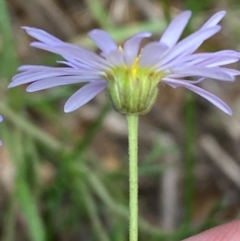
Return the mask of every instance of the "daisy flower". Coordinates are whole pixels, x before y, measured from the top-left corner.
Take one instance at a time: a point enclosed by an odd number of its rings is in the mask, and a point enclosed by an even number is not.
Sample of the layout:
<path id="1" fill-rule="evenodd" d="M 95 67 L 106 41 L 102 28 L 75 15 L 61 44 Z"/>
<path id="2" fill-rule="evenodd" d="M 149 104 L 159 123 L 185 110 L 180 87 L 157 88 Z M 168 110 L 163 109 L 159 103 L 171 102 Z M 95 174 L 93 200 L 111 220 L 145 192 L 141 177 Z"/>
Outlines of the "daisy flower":
<path id="1" fill-rule="evenodd" d="M 207 78 L 232 82 L 239 71 L 221 66 L 239 61 L 240 56 L 238 52 L 231 50 L 225 50 L 214 52 L 196 53 L 196 51 L 203 42 L 217 33 L 221 28 L 218 24 L 225 15 L 225 11 L 221 11 L 215 14 L 199 29 L 193 33 L 179 41 L 179 39 L 191 16 L 191 11 L 184 11 L 175 17 L 163 33 L 159 41 L 152 41 L 142 47 L 142 40 L 151 36 L 150 32 L 143 32 L 135 35 L 127 40 L 122 46 L 118 46 L 109 35 L 108 33 L 103 30 L 96 29 L 89 32 L 89 36 L 94 42 L 100 50 L 100 54 L 91 51 L 79 46 L 64 42 L 42 30 L 30 27 L 22 27 L 29 35 L 37 40 L 31 44 L 31 46 L 60 55 L 65 59 L 58 62 L 65 65 L 65 67 L 53 67 L 34 65 L 24 65 L 19 67 L 19 72 L 12 80 L 9 87 L 13 87 L 24 84 L 28 84 L 27 91 L 32 92 L 64 85 L 80 83 L 86 84 L 73 94 L 66 102 L 64 108 L 64 112 L 70 112 L 79 108 L 94 98 L 97 94 L 106 89 L 111 100 L 117 111 L 126 114 L 144 114 L 150 110 L 156 99 L 159 90 L 158 84 L 166 84 L 174 88 L 179 87 L 183 87 L 192 91 L 206 99 L 223 111 L 228 114 L 232 114 L 231 110 L 220 98 L 195 85 Z"/>

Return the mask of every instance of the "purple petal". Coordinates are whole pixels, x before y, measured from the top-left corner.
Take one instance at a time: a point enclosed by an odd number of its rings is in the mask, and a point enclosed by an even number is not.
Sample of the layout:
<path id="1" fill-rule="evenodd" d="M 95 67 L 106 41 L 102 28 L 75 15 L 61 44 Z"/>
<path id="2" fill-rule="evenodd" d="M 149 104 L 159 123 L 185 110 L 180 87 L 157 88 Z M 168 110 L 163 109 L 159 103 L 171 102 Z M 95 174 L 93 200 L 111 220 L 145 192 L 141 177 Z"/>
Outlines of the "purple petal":
<path id="1" fill-rule="evenodd" d="M 235 76 L 240 75 L 240 71 L 238 70 L 226 68 L 222 68 L 221 66 L 221 70 L 228 74 L 232 76 Z"/>
<path id="2" fill-rule="evenodd" d="M 10 88 L 18 86 L 24 84 L 32 82 L 38 80 L 46 78 L 55 77 L 62 75 L 58 72 L 52 72 L 54 71 L 48 72 L 36 72 L 28 71 L 26 72 L 20 73 L 14 76 L 11 83 L 10 83 L 8 87 Z"/>
<path id="3" fill-rule="evenodd" d="M 213 55 L 217 56 L 221 57 L 219 56 L 224 56 L 235 57 L 240 58 L 240 53 L 236 51 L 232 50 L 223 50 L 214 52 L 206 53 L 202 53 L 206 55 L 208 54 L 209 55 Z"/>
<path id="4" fill-rule="evenodd" d="M 197 59 L 201 59 L 199 58 L 206 60 L 216 58 L 227 58 L 225 57 L 232 58 L 240 58 L 240 55 L 235 51 L 231 51 L 228 50 L 224 51 L 213 52 L 201 53 L 197 53 L 187 56 L 184 57 L 184 61 L 189 61 Z"/>
<path id="5" fill-rule="evenodd" d="M 18 67 L 18 71 L 22 72 L 23 71 L 28 71 L 33 69 L 34 68 L 37 70 L 43 70 L 41 69 L 47 67 L 48 66 L 38 65 L 20 65 L 22 66 Z"/>
<path id="6" fill-rule="evenodd" d="M 22 27 L 29 35 L 38 40 L 46 44 L 51 45 L 60 44 L 64 43 L 64 42 L 55 37 L 40 29 L 29 27 Z"/>
<path id="7" fill-rule="evenodd" d="M 178 81 L 181 81 L 185 83 L 193 84 L 197 84 L 205 80 L 205 78 L 200 78 L 196 80 L 188 80 L 182 79 Z M 175 81 L 175 79 L 172 79 L 167 77 L 162 80 L 164 81 L 169 81 L 167 80 L 171 81 L 173 81 L 171 80 Z M 174 84 L 170 85 L 174 88 L 175 88 L 175 85 Z"/>
<path id="8" fill-rule="evenodd" d="M 237 62 L 239 59 L 240 58 L 223 56 L 221 58 L 217 57 L 207 60 L 206 60 L 202 62 L 201 63 L 202 66 L 213 67 L 224 65 L 225 65 Z"/>
<path id="9" fill-rule="evenodd" d="M 18 68 L 18 71 L 22 72 L 25 71 L 40 71 L 51 70 L 55 70 L 57 68 L 66 69 L 70 69 L 72 68 L 65 67 L 55 67 L 40 65 L 23 65 Z M 74 66 L 74 67 L 78 69 L 80 71 L 84 70 L 82 71 L 90 70 L 96 72 L 96 69 L 90 68 L 90 67 L 80 63 L 76 61 L 71 60 L 70 59 L 71 63 L 66 62 L 68 61 L 57 61 L 57 63 L 63 63 L 67 65 L 69 65 L 70 64 L 71 66 L 69 67 L 72 67 L 72 62 Z M 79 66 L 76 66 L 77 65 Z"/>
<path id="10" fill-rule="evenodd" d="M 224 112 L 230 115 L 232 115 L 232 111 L 226 103 L 221 100 L 221 99 L 209 92 L 205 90 L 193 85 L 189 83 L 184 83 L 186 82 L 179 80 L 170 79 L 162 81 L 163 82 L 170 85 L 171 87 L 175 88 L 180 86 L 188 89 L 196 93 L 206 99 L 214 105 L 220 109 Z"/>
<path id="11" fill-rule="evenodd" d="M 106 88 L 107 84 L 105 81 L 94 82 L 86 85 L 73 94 L 67 101 L 65 104 L 64 109 L 65 112 L 70 112 L 75 110 L 79 108 L 88 102 L 92 99 L 99 93 Z"/>
<path id="12" fill-rule="evenodd" d="M 78 57 L 81 57 L 86 59 L 86 54 L 87 54 L 89 58 L 89 54 L 94 59 L 98 58 L 98 62 L 104 61 L 99 57 L 99 56 L 92 52 L 82 48 L 79 46 L 64 42 L 51 35 L 44 31 L 43 30 L 29 27 L 23 27 L 27 32 L 30 35 L 45 44 L 42 45 L 42 46 L 46 45 L 45 47 L 48 46 L 48 45 L 53 47 L 65 49 L 65 47 L 69 54 L 67 52 L 66 56 L 72 53 L 74 56 L 78 55 Z M 53 49 L 52 47 L 52 51 L 50 50 L 51 48 L 47 49 L 45 48 L 45 50 L 52 52 L 58 54 L 63 55 L 65 58 L 64 54 L 60 53 L 65 51 L 54 51 L 54 48 Z M 39 48 L 41 48 L 41 44 L 42 43 L 36 42 L 34 42 L 30 45 Z M 81 64 L 79 63 L 76 65 L 78 66 Z M 81 53 L 79 52 L 82 51 Z M 80 55 L 82 54 L 83 56 Z"/>
<path id="13" fill-rule="evenodd" d="M 42 80 L 37 81 L 29 85 L 26 90 L 28 92 L 33 92 L 37 91 L 54 87 L 59 86 L 71 84 L 86 82 L 90 82 L 94 80 L 94 81 L 97 79 L 93 78 L 94 79 L 90 80 L 83 76 L 79 77 L 80 76 L 64 76 L 62 77 L 50 78 Z"/>
<path id="14" fill-rule="evenodd" d="M 117 45 L 106 31 L 98 29 L 94 29 L 88 33 L 89 36 L 103 53 L 108 53 L 118 48 L 118 46 Z"/>
<path id="15" fill-rule="evenodd" d="M 179 39 L 191 16 L 191 11 L 185 11 L 181 13 L 173 19 L 167 28 L 164 32 L 160 40 L 161 43 L 163 43 L 168 46 L 171 47 L 175 45 Z"/>
<path id="16" fill-rule="evenodd" d="M 142 51 L 142 52 L 140 55 L 139 65 L 143 67 L 153 66 L 153 65 L 157 64 L 169 47 L 165 45 L 165 44 L 157 42 L 154 42 L 147 44 Z"/>
<path id="17" fill-rule="evenodd" d="M 43 79 L 56 77 L 65 76 L 78 76 L 79 79 L 83 79 L 84 78 L 86 80 L 95 78 L 99 76 L 99 74 L 93 72 L 83 71 L 75 69 L 70 68 L 67 70 L 62 69 L 64 68 L 55 68 L 47 70 L 47 67 L 45 71 L 31 71 L 31 70 L 24 72 L 20 73 L 13 77 L 12 82 L 8 85 L 9 88 L 28 83 Z"/>
<path id="18" fill-rule="evenodd" d="M 212 16 L 201 28 L 201 29 L 205 29 L 211 27 L 216 26 L 221 20 L 225 15 L 226 13 L 226 11 L 221 11 L 217 13 Z"/>
<path id="19" fill-rule="evenodd" d="M 104 55 L 104 56 L 107 60 L 110 65 L 110 66 L 114 67 L 117 66 L 121 66 L 125 65 L 125 63 L 123 53 L 121 50 L 117 49 L 113 51 L 108 54 Z"/>
<path id="20" fill-rule="evenodd" d="M 212 78 L 225 81 L 233 81 L 234 79 L 233 77 L 220 68 L 211 68 L 195 66 L 191 66 L 186 68 L 181 68 L 172 70 L 172 73 L 174 73 L 168 76 L 171 77 L 178 78 L 179 75 L 179 77 L 194 76 L 199 76 Z"/>
<path id="21" fill-rule="evenodd" d="M 140 44 L 143 38 L 150 37 L 151 35 L 152 34 L 147 32 L 145 33 L 141 33 L 134 36 L 127 40 L 124 45 L 123 49 L 125 61 L 127 66 L 131 66 L 136 58 L 139 52 Z"/>
<path id="22" fill-rule="evenodd" d="M 236 62 L 240 59 L 239 58 L 230 56 L 218 56 L 212 53 L 213 54 L 207 55 L 205 56 L 207 57 L 202 57 L 201 58 L 201 54 L 196 54 L 196 56 L 192 55 L 182 59 L 183 63 L 182 62 L 182 66 L 186 67 L 187 66 L 200 66 L 211 67 L 215 67 L 223 65 L 225 65 Z M 173 63 L 170 64 L 173 65 Z M 203 56 L 204 54 L 202 55 Z M 190 58 L 187 58 L 188 57 Z"/>
<path id="23" fill-rule="evenodd" d="M 166 54 L 156 67 L 160 67 L 166 64 L 170 61 L 180 56 L 181 58 L 186 55 L 189 54 L 193 53 L 202 43 L 205 40 L 215 34 L 220 30 L 220 27 L 219 26 L 215 26 L 215 27 L 208 28 L 203 30 L 200 30 L 190 35 L 184 39 L 182 40 L 170 50 Z"/>
<path id="24" fill-rule="evenodd" d="M 109 66 L 107 62 L 102 58 L 98 55 L 93 52 L 87 50 L 73 45 L 67 44 L 55 46 L 49 46 L 38 42 L 34 42 L 30 45 L 36 48 L 42 49 L 53 53 L 61 55 L 63 57 L 69 59 L 67 58 L 78 60 L 79 62 L 95 68 L 96 69 L 105 70 L 109 68 Z"/>
<path id="25" fill-rule="evenodd" d="M 103 73 L 103 71 L 95 70 L 90 70 L 77 68 L 77 69 L 69 67 L 54 67 L 38 65 L 33 65 L 29 66 L 23 66 L 19 67 L 19 71 L 25 71 L 18 74 L 20 75 L 20 76 L 25 74 L 32 73 L 37 73 L 42 72 L 46 74 L 49 73 L 59 73 L 59 75 L 63 74 L 68 75 L 72 74 L 73 75 L 99 75 Z M 13 81 L 14 80 L 17 78 L 13 77 Z M 40 80 L 40 77 L 39 78 Z"/>
<path id="26" fill-rule="evenodd" d="M 190 55 L 184 56 L 181 58 L 177 58 L 174 60 L 163 66 L 161 66 L 160 70 L 164 68 L 167 69 L 171 68 L 178 67 L 177 65 L 180 65 L 181 67 L 186 66 L 191 66 L 195 65 L 211 67 L 229 64 L 238 61 L 240 56 L 239 56 L 238 52 L 234 51 L 226 50 L 222 50 L 224 51 L 220 51 L 211 53 L 198 53 Z"/>
<path id="27" fill-rule="evenodd" d="M 67 66 L 71 66 L 69 67 L 85 70 L 91 70 L 95 71 L 96 69 L 88 65 L 81 63 L 80 62 L 76 60 L 71 58 L 66 58 L 66 57 L 64 58 L 68 61 L 57 61 L 58 63 L 62 63 L 61 62 L 67 65 Z"/>
<path id="28" fill-rule="evenodd" d="M 191 56 L 192 51 L 195 51 L 196 46 L 190 46 L 186 51 L 178 56 L 177 56 L 173 59 L 172 60 L 167 62 L 168 63 L 164 63 L 165 61 L 165 57 L 167 57 L 167 54 L 170 54 L 168 53 L 166 54 L 165 55 L 154 67 L 158 70 L 160 71 L 165 70 L 172 69 L 178 67 L 183 67 L 186 65 L 191 64 L 191 62 L 192 60 L 193 66 L 195 61 L 198 62 L 198 60 L 194 60 L 194 62 L 191 57 L 192 55 Z M 204 58 L 201 59 L 204 60 Z"/>

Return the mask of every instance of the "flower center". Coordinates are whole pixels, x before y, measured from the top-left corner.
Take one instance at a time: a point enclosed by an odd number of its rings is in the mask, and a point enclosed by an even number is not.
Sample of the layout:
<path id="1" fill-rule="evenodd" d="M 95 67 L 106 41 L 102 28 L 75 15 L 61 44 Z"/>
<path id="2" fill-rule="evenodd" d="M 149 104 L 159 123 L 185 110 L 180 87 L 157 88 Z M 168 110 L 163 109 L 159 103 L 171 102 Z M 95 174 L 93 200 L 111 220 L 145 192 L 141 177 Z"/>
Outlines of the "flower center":
<path id="1" fill-rule="evenodd" d="M 166 74 L 165 72 L 156 71 L 152 68 L 148 67 L 143 67 L 139 66 L 139 55 L 130 67 L 125 65 L 123 66 L 117 66 L 111 69 L 105 73 L 104 77 L 108 83 L 108 93 L 112 103 L 116 110 L 121 113 L 126 114 L 144 114 L 149 112 L 156 99 L 158 93 L 158 89 L 157 85 Z"/>

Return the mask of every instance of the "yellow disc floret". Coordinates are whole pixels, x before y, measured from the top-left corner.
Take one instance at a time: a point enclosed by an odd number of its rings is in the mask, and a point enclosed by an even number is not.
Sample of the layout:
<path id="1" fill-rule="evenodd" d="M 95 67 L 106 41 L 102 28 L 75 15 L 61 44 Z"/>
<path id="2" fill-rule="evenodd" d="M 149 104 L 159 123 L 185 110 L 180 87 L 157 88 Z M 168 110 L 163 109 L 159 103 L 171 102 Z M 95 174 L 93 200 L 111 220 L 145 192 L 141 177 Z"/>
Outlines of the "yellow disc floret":
<path id="1" fill-rule="evenodd" d="M 133 64 L 130 69 L 133 80 L 134 79 L 137 77 L 137 73 L 139 69 L 138 62 L 139 64 L 139 56 L 138 56 L 133 63 Z"/>

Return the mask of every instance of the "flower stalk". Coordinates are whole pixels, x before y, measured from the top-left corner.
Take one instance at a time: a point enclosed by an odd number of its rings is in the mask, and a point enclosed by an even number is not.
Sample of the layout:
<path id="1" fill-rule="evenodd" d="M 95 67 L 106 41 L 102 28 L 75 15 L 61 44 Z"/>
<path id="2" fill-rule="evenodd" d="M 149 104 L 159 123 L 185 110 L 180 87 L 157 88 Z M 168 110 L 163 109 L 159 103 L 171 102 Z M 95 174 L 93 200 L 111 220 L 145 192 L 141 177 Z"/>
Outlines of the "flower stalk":
<path id="1" fill-rule="evenodd" d="M 137 241 L 138 239 L 138 115 L 128 115 L 127 118 L 128 124 L 128 128 L 129 150 L 129 219 L 129 241 Z"/>

